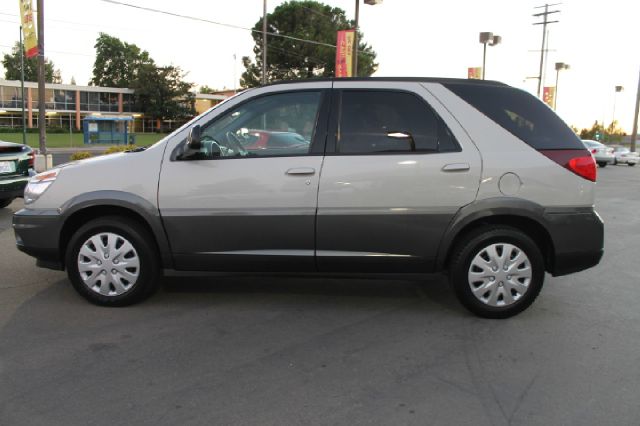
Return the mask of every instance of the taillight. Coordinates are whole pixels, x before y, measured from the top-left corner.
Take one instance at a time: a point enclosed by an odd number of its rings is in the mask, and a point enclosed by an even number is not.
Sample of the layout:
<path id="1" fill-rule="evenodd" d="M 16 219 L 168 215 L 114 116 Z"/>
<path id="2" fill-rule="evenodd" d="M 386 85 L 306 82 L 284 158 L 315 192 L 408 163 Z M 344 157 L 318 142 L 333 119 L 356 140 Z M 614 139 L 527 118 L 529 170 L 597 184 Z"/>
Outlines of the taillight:
<path id="1" fill-rule="evenodd" d="M 567 165 L 567 168 L 576 174 L 582 177 L 591 181 L 595 182 L 597 177 L 596 164 L 592 156 L 583 156 L 570 159 Z"/>
<path id="2" fill-rule="evenodd" d="M 30 168 L 34 168 L 35 160 L 35 153 L 32 149 L 32 151 L 26 155 L 28 155 L 28 167 Z"/>
<path id="3" fill-rule="evenodd" d="M 540 150 L 539 152 L 558 164 L 562 166 L 581 177 L 594 182 L 596 181 L 597 174 L 596 169 L 596 163 L 593 157 L 584 150 Z"/>
<path id="4" fill-rule="evenodd" d="M 596 150 L 595 148 L 591 150 L 592 155 L 593 154 L 597 153 L 597 148 Z"/>

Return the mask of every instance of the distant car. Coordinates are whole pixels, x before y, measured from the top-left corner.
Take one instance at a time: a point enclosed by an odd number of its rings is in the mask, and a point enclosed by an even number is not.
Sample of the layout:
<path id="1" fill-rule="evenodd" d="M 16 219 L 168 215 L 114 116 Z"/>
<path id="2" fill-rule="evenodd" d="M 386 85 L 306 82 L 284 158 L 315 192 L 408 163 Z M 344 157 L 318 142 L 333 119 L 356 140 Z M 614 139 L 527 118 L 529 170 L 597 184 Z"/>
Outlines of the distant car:
<path id="1" fill-rule="evenodd" d="M 582 140 L 583 143 L 592 154 L 597 164 L 602 168 L 609 164 L 614 164 L 615 161 L 614 148 L 605 145 L 599 142 L 591 140 Z"/>
<path id="2" fill-rule="evenodd" d="M 635 166 L 640 160 L 640 155 L 636 152 L 631 152 L 629 148 L 621 146 L 614 146 L 614 165 L 621 164 L 626 164 L 629 166 Z"/>
<path id="3" fill-rule="evenodd" d="M 294 154 L 300 151 L 307 151 L 311 142 L 305 139 L 302 135 L 294 132 L 255 130 L 248 130 L 244 132 L 240 132 L 238 137 L 243 147 L 249 151 L 262 150 L 268 149 L 273 150 L 278 150 L 285 155 L 287 153 L 282 151 L 290 151 Z"/>
<path id="4" fill-rule="evenodd" d="M 15 143 L 0 141 L 0 208 L 7 207 L 15 198 L 22 197 L 26 186 L 31 176 L 35 174 L 33 170 L 34 164 L 34 152 L 29 146 Z"/>

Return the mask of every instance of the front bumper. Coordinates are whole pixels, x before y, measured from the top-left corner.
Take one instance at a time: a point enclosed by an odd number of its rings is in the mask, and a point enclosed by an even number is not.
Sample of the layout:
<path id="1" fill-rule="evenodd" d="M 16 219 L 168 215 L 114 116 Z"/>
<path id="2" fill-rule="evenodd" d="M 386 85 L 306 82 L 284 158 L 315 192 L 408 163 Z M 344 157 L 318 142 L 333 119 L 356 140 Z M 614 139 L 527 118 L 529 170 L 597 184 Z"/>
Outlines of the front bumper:
<path id="1" fill-rule="evenodd" d="M 16 239 L 17 248 L 21 251 L 36 258 L 38 266 L 59 270 L 63 270 L 62 254 L 60 251 L 60 238 L 63 221 L 61 217 L 56 210 L 42 210 L 22 209 L 14 214 L 13 219 L 13 226 Z"/>
<path id="2" fill-rule="evenodd" d="M 604 253 L 604 222 L 593 208 L 586 208 L 581 210 L 569 211 L 558 210 L 545 212 L 544 216 L 553 242 L 554 248 L 549 267 L 552 276 L 561 276 L 591 268 L 599 263 Z"/>
<path id="3" fill-rule="evenodd" d="M 6 199 L 10 198 L 23 197 L 25 188 L 30 178 L 29 176 L 16 176 L 18 177 L 4 178 L 0 178 L 0 199 Z"/>

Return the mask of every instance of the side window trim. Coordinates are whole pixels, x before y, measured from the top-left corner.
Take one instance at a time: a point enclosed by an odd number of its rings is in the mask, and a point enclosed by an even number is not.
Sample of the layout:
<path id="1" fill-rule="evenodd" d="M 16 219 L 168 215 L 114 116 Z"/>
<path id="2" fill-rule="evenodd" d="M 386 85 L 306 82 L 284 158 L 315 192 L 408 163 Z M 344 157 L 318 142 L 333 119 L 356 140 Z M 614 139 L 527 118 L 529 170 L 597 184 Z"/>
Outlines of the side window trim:
<path id="1" fill-rule="evenodd" d="M 253 101 L 270 96 L 295 93 L 308 92 L 316 92 L 320 93 L 320 99 L 312 138 L 309 151 L 305 154 L 292 154 L 274 155 L 259 157 L 217 157 L 215 161 L 224 160 L 252 159 L 265 158 L 300 157 L 323 155 L 326 145 L 328 125 L 332 94 L 332 89 L 328 88 L 317 89 L 309 88 L 302 88 L 297 90 L 288 90 L 266 93 L 251 97 L 239 103 L 232 108 L 211 119 L 211 120 L 201 126 L 205 128 L 215 124 L 215 122 L 224 118 L 235 110 Z M 186 138 L 176 145 L 171 154 L 170 161 L 214 161 L 212 159 L 202 160 L 182 160 L 179 157 L 183 150 L 186 143 Z"/>
<path id="2" fill-rule="evenodd" d="M 327 139 L 325 151 L 325 155 L 332 156 L 352 156 L 356 155 L 360 156 L 391 155 L 423 155 L 438 154 L 456 152 L 461 152 L 462 148 L 454 134 L 441 116 L 420 94 L 410 90 L 401 89 L 373 88 L 346 88 L 332 89 L 332 99 L 329 117 L 329 122 Z M 344 153 L 338 151 L 338 143 L 342 113 L 342 103 L 343 92 L 352 92 L 350 91 L 381 92 L 386 92 L 403 93 L 411 95 L 415 97 L 426 107 L 433 113 L 438 123 L 438 139 L 440 138 L 440 130 L 447 130 L 451 137 L 455 149 L 443 151 L 440 151 L 440 139 L 438 142 L 438 150 L 392 151 L 387 151 L 363 153 Z"/>

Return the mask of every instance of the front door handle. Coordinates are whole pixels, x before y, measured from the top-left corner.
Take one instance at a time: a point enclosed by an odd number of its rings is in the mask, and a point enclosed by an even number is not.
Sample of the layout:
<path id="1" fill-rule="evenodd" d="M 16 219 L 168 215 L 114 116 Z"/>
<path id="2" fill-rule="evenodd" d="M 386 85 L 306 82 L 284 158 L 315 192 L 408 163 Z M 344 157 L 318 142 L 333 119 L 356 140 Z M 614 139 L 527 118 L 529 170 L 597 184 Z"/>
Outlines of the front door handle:
<path id="1" fill-rule="evenodd" d="M 311 167 L 300 167 L 298 168 L 292 168 L 287 170 L 286 173 L 288 175 L 311 175 L 315 174 L 315 169 Z"/>
<path id="2" fill-rule="evenodd" d="M 468 171 L 470 169 L 470 165 L 467 163 L 450 163 L 442 167 L 442 171 L 445 172 Z"/>

